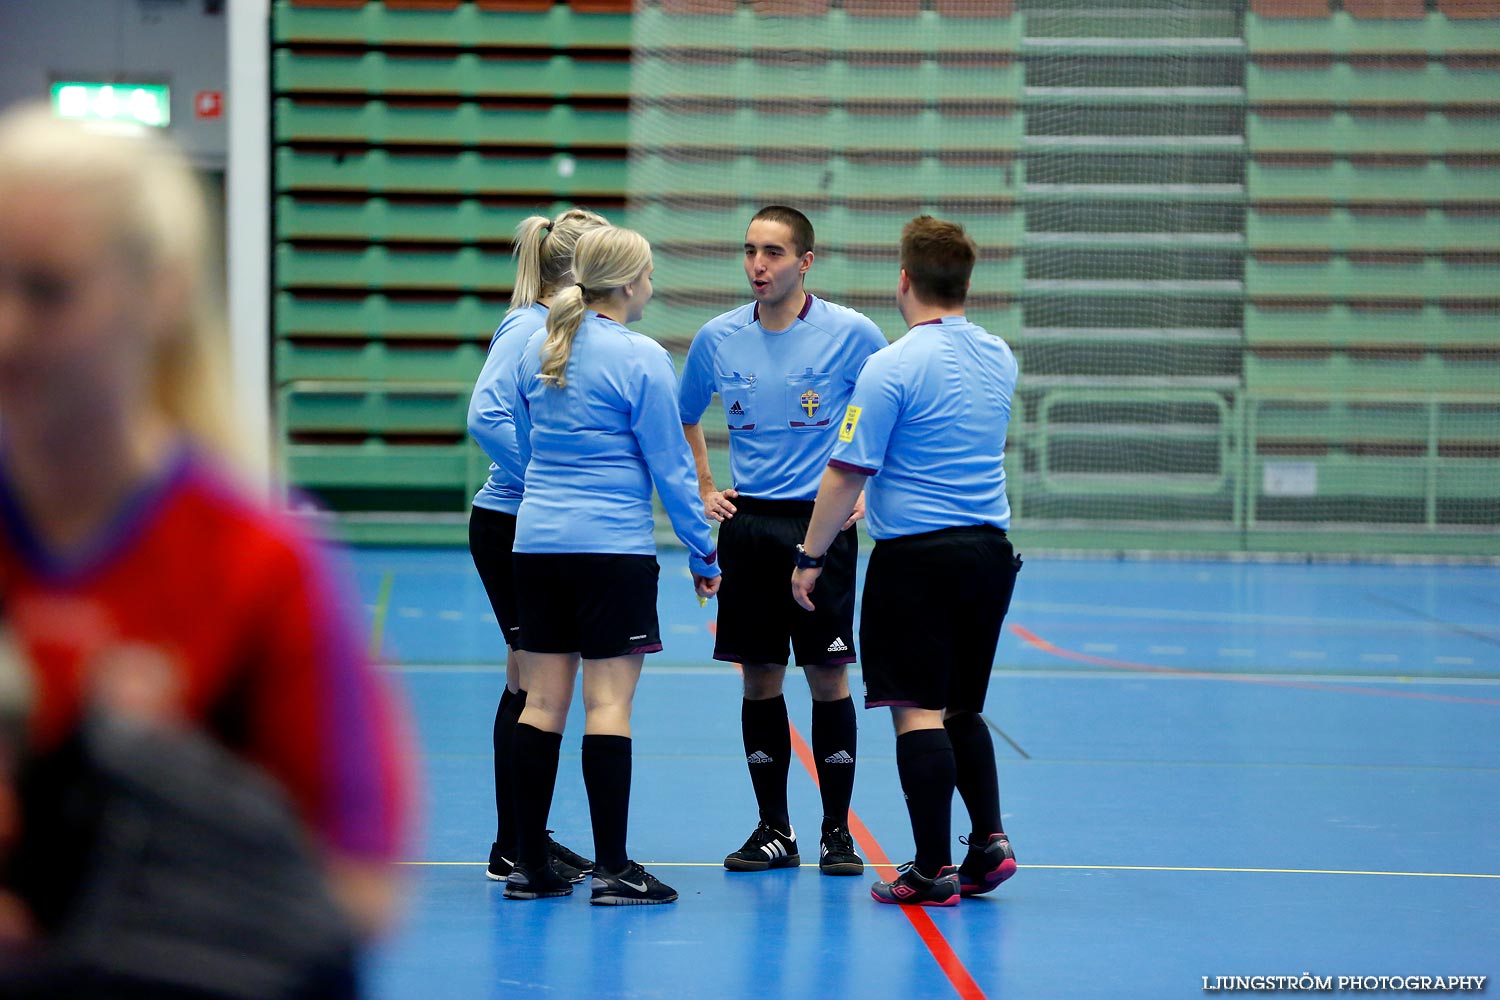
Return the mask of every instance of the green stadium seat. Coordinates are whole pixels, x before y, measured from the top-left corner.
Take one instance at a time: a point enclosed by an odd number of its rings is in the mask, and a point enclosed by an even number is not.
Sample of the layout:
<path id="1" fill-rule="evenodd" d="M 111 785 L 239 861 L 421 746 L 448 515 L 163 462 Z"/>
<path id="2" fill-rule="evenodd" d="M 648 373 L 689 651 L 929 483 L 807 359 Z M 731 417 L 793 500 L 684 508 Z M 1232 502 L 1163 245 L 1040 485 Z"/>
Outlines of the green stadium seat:
<path id="1" fill-rule="evenodd" d="M 280 49 L 274 53 L 275 75 L 279 92 L 395 94 L 445 97 L 534 97 L 557 98 L 599 97 L 620 98 L 630 95 L 630 66 L 628 60 L 573 59 L 570 55 L 539 53 L 534 55 L 493 57 L 471 52 L 438 55 L 375 51 L 316 55 Z"/>
<path id="2" fill-rule="evenodd" d="M 1500 286 L 1500 256 L 1493 255 L 1479 263 L 1449 262 L 1441 258 L 1426 256 L 1419 252 L 1357 252 L 1339 256 L 1310 253 L 1270 253 L 1255 252 L 1244 262 L 1246 294 L 1258 301 L 1279 297 L 1343 300 L 1372 300 L 1389 299 L 1412 302 L 1449 302 L 1468 299 L 1492 300 Z"/>
<path id="3" fill-rule="evenodd" d="M 487 346 L 488 338 L 501 321 L 508 306 L 507 298 L 452 294 L 408 295 L 360 292 L 355 294 L 315 290 L 303 292 L 279 291 L 276 296 L 275 320 L 277 336 L 319 341 L 334 339 L 417 341 L 423 339 L 439 341 L 473 340 Z"/>
<path id="4" fill-rule="evenodd" d="M 1357 106 L 1361 104 L 1387 106 L 1413 105 L 1453 108 L 1465 105 L 1494 106 L 1494 96 L 1500 93 L 1500 67 L 1456 69 L 1438 61 L 1392 60 L 1374 64 L 1339 62 L 1318 69 L 1300 65 L 1289 67 L 1252 61 L 1246 68 L 1245 90 L 1251 105 Z"/>
<path id="5" fill-rule="evenodd" d="M 487 252 L 476 247 L 408 246 L 401 247 L 369 246 L 361 250 L 332 249 L 306 244 L 282 244 L 276 248 L 277 281 L 284 287 L 356 288 L 363 289 L 427 289 L 483 293 L 507 292 L 514 286 L 515 264 L 509 252 Z"/>
<path id="6" fill-rule="evenodd" d="M 1416 158 L 1388 157 L 1373 161 L 1309 157 L 1275 157 L 1258 154 L 1247 167 L 1246 189 L 1251 202 L 1302 201 L 1323 204 L 1353 204 L 1386 202 L 1440 204 L 1492 204 L 1496 199 L 1497 170 L 1483 163 L 1473 166 Z"/>
<path id="7" fill-rule="evenodd" d="M 1403 111 L 1350 108 L 1336 111 L 1273 111 L 1253 108 L 1248 115 L 1246 125 L 1249 148 L 1261 153 L 1396 154 L 1442 156 L 1452 154 L 1481 154 L 1500 148 L 1500 115 L 1444 113 L 1429 110 Z"/>
<path id="8" fill-rule="evenodd" d="M 351 338 L 344 340 L 282 336 L 274 352 L 276 380 L 280 383 L 306 379 L 391 382 L 404 381 L 443 381 L 472 384 L 481 369 L 486 351 L 485 345 L 478 343 L 444 344 L 439 342 L 407 341 L 361 341 Z"/>
<path id="9" fill-rule="evenodd" d="M 1394 346 L 1331 350 L 1297 347 L 1252 347 L 1244 356 L 1244 385 L 1249 389 L 1263 391 L 1299 390 L 1322 393 L 1385 394 L 1408 392 L 1414 386 L 1441 386 L 1444 393 L 1493 393 L 1494 383 L 1493 351 L 1482 348 L 1452 348 L 1437 350 Z"/>
<path id="10" fill-rule="evenodd" d="M 276 231 L 287 240 L 346 240 L 396 242 L 504 242 L 511 239 L 518 224 L 528 216 L 539 215 L 554 218 L 574 205 L 568 202 L 542 203 L 526 206 L 469 198 L 452 198 L 407 200 L 346 194 L 322 197 L 281 195 L 276 199 Z M 630 217 L 622 210 L 607 206 L 601 212 L 617 225 L 631 226 Z"/>
<path id="11" fill-rule="evenodd" d="M 1500 309 L 1491 304 L 1488 308 L 1446 308 L 1434 303 L 1391 303 L 1363 302 L 1357 306 L 1339 302 L 1252 300 L 1244 308 L 1244 334 L 1246 343 L 1255 346 L 1313 346 L 1327 348 L 1366 345 L 1481 347 L 1494 342 L 1494 331 L 1500 322 Z"/>
<path id="12" fill-rule="evenodd" d="M 1494 210 L 1465 213 L 1418 206 L 1377 205 L 1355 208 L 1253 206 L 1246 216 L 1246 238 L 1250 247 L 1260 249 L 1357 250 L 1401 250 L 1431 252 L 1473 251 L 1500 252 L 1500 230 Z"/>
<path id="13" fill-rule="evenodd" d="M 466 426 L 469 399 L 473 386 L 467 383 L 404 383 L 308 382 L 295 383 L 284 395 L 281 417 L 289 432 L 295 434 L 339 434 L 391 437 L 402 435 L 449 435 Z"/>
<path id="14" fill-rule="evenodd" d="M 444 106 L 429 99 L 407 103 L 398 100 L 343 101 L 276 99 L 274 120 L 277 140 L 289 143 L 338 140 L 384 145 L 537 146 L 552 149 L 605 147 L 622 149 L 628 141 L 629 117 L 625 109 L 591 109 L 561 104 L 542 108 L 503 107 L 456 100 Z"/>
<path id="15" fill-rule="evenodd" d="M 377 150 L 342 153 L 301 151 L 283 146 L 276 151 L 278 185 L 282 191 L 361 191 L 373 194 L 400 192 L 465 195 L 535 195 L 548 199 L 586 200 L 590 195 L 618 198 L 625 187 L 625 159 L 555 154 L 551 156 L 488 156 L 469 150 L 456 154 L 407 154 Z"/>

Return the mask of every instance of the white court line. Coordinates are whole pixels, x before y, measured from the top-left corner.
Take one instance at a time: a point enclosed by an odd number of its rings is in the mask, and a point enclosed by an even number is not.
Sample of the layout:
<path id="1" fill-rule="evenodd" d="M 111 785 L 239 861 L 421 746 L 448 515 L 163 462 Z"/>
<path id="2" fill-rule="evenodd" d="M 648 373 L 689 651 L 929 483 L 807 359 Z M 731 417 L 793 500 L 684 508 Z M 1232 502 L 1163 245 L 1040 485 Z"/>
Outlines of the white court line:
<path id="1" fill-rule="evenodd" d="M 1163 655 L 1184 655 L 1187 651 L 1186 647 L 1180 646 L 1150 646 L 1147 651 L 1152 654 Z"/>
<path id="2" fill-rule="evenodd" d="M 1442 665 L 1473 665 L 1475 661 L 1472 657 L 1436 656 L 1434 659 L 1435 663 Z"/>
<path id="3" fill-rule="evenodd" d="M 1500 874 L 1482 873 L 1422 872 L 1359 870 L 1192 866 L 1108 865 L 1071 865 L 1026 863 L 1021 868 L 1064 871 L 1110 871 L 1251 874 L 1342 875 L 1380 877 L 1408 877 L 1474 879 L 1500 879 Z M 484 867 L 487 862 L 401 861 L 396 864 L 415 867 Z M 648 868 L 676 867 L 724 868 L 722 862 L 689 862 L 647 861 L 641 863 Z M 801 867 L 815 867 L 817 862 L 803 862 Z"/>
<path id="4" fill-rule="evenodd" d="M 1085 643 L 1082 648 L 1085 652 L 1096 653 L 1105 653 L 1116 652 L 1118 648 L 1117 644 L 1099 643 Z"/>
<path id="5" fill-rule="evenodd" d="M 1457 622 L 1448 623 L 1396 620 L 1388 618 L 1371 619 L 1282 615 L 1274 614 L 1184 610 L 1041 602 L 1029 603 L 1017 602 L 1012 605 L 1011 618 L 1019 619 L 1036 612 L 1080 614 L 1093 617 L 1136 618 L 1177 621 L 1240 623 L 1393 629 L 1407 631 L 1450 631 L 1454 628 L 1463 628 L 1477 632 L 1499 635 L 1492 622 L 1476 623 Z"/>
<path id="6" fill-rule="evenodd" d="M 1500 677 L 1401 676 L 1360 674 L 1219 672 L 1201 671 L 1192 673 L 1138 672 L 1119 670 L 1081 670 L 997 669 L 992 671 L 992 678 L 999 681 L 1014 679 L 1075 680 L 1103 680 L 1133 683 L 1143 681 L 1167 682 L 1237 680 L 1289 681 L 1334 684 L 1381 684 L 1399 687 L 1419 685 L 1472 686 L 1500 686 Z M 384 669 L 397 673 L 492 674 L 501 669 L 501 664 L 453 664 L 425 663 L 385 665 Z M 713 677 L 736 676 L 733 667 L 727 663 L 703 666 L 683 665 L 652 665 L 649 659 L 642 673 Z M 856 663 L 849 666 L 850 674 L 860 675 L 863 671 Z"/>

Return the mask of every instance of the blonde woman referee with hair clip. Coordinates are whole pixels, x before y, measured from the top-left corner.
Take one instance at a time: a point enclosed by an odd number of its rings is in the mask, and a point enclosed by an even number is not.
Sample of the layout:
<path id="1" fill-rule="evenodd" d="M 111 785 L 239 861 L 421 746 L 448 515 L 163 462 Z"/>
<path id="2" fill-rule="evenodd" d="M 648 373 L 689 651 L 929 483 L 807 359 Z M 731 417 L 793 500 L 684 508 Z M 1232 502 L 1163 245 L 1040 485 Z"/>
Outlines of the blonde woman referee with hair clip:
<path id="1" fill-rule="evenodd" d="M 504 894 L 516 900 L 568 895 L 573 887 L 547 862 L 545 825 L 553 794 L 563 732 L 581 659 L 586 719 L 581 758 L 596 847 L 591 902 L 602 905 L 671 903 L 678 894 L 627 857 L 626 839 L 631 771 L 631 708 L 645 653 L 661 650 L 656 609 L 658 573 L 651 499 L 653 484 L 678 536 L 687 546 L 695 591 L 705 599 L 718 591 L 717 552 L 699 499 L 694 461 L 678 421 L 676 377 L 669 353 L 654 341 L 626 328 L 641 317 L 652 295 L 650 245 L 636 232 L 611 227 L 591 230 L 580 237 L 574 251 L 575 285 L 555 295 L 545 331 L 533 335 L 521 362 L 515 419 L 519 452 L 526 469 L 526 489 L 518 511 L 515 551 L 521 645 L 527 652 L 528 700 L 514 732 L 513 761 L 518 855 Z"/>
<path id="2" fill-rule="evenodd" d="M 516 723 L 527 701 L 526 656 L 520 645 L 512 551 L 526 468 L 517 449 L 514 411 L 518 366 L 530 336 L 545 326 L 554 295 L 573 284 L 573 251 L 581 234 L 608 225 L 603 217 L 588 211 L 574 208 L 551 220 L 539 215 L 526 218 L 517 226 L 515 243 L 516 281 L 508 312 L 494 334 L 468 410 L 468 429 L 491 461 L 488 479 L 474 498 L 469 527 L 469 550 L 507 644 L 506 685 L 497 709 L 492 735 L 497 829 L 485 874 L 492 880 L 504 881 L 512 869 L 515 852 L 515 818 L 510 776 L 510 749 Z M 561 874 L 571 882 L 580 882 L 592 871 L 593 863 L 549 838 L 548 855 Z"/>

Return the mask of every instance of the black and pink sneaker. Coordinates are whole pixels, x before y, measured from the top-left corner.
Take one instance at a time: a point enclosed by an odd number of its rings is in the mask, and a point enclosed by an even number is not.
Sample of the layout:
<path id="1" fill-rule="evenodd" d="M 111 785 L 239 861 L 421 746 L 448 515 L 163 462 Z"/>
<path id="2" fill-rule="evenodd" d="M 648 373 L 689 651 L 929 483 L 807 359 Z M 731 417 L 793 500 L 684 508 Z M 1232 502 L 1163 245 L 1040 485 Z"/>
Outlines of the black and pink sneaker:
<path id="1" fill-rule="evenodd" d="M 871 894 L 876 901 L 893 904 L 929 906 L 952 906 L 960 903 L 960 893 L 958 869 L 951 865 L 942 868 L 935 877 L 929 879 L 918 871 L 913 861 L 899 866 L 900 875 L 894 881 L 877 881 L 872 885 Z"/>
<path id="2" fill-rule="evenodd" d="M 1007 836 L 1003 832 L 989 835 L 983 846 L 978 846 L 978 837 L 973 839 L 960 837 L 960 842 L 968 846 L 969 850 L 958 870 L 961 895 L 968 896 L 988 893 L 1015 874 L 1018 866 Z"/>

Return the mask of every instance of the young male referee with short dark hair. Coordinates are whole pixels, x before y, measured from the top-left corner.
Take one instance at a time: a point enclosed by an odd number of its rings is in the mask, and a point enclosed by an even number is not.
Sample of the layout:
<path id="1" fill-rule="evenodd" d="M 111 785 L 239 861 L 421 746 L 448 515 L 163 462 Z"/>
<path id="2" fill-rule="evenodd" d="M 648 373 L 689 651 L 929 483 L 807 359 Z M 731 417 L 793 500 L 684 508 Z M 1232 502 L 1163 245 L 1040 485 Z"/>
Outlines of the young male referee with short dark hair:
<path id="1" fill-rule="evenodd" d="M 1018 366 L 1005 342 L 966 320 L 963 309 L 978 248 L 959 225 L 921 215 L 902 229 L 898 306 L 911 331 L 865 363 L 841 427 L 791 579 L 793 598 L 812 609 L 824 557 L 862 490 L 867 492 L 868 531 L 876 542 L 866 573 L 860 633 L 867 707 L 890 706 L 897 735 L 897 763 L 916 844 L 915 860 L 895 880 L 874 882 L 872 894 L 877 901 L 910 905 L 954 905 L 961 896 L 989 892 L 1016 871 L 1015 858 L 1001 824 L 994 749 L 981 714 L 1001 628 L 1020 564 L 1007 537 L 1010 518 L 1002 459 Z M 951 865 L 951 800 L 956 787 L 968 808 L 972 824 L 962 867 Z"/>
<path id="2" fill-rule="evenodd" d="M 808 680 L 813 702 L 811 736 L 824 812 L 819 864 L 825 875 L 858 875 L 864 870 L 847 827 L 856 760 L 857 716 L 848 688 L 847 665 L 855 659 L 853 623 L 857 542 L 854 530 L 837 530 L 831 538 L 826 600 L 816 613 L 801 609 L 788 598 L 783 583 L 811 514 L 813 501 L 859 369 L 886 341 L 877 326 L 862 314 L 806 293 L 803 279 L 813 261 L 814 229 L 804 214 L 787 206 L 768 206 L 755 213 L 745 234 L 744 265 L 755 301 L 710 320 L 693 339 L 680 381 L 680 415 L 696 461 L 707 516 L 720 523 L 719 550 L 723 577 L 714 658 L 743 665 L 742 738 L 761 819 L 743 846 L 725 858 L 725 868 L 745 872 L 797 866 L 801 858 L 787 803 L 791 730 L 782 689 L 791 651 Z M 715 488 L 700 422 L 715 392 L 721 397 L 729 433 L 733 488 Z M 848 511 L 840 528 L 849 529 L 859 515 Z"/>

